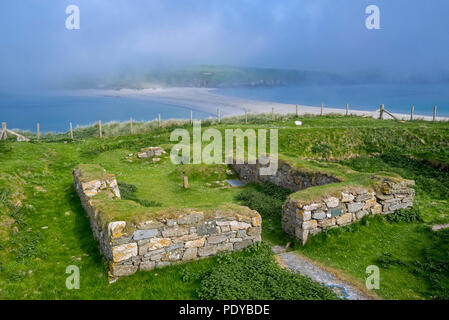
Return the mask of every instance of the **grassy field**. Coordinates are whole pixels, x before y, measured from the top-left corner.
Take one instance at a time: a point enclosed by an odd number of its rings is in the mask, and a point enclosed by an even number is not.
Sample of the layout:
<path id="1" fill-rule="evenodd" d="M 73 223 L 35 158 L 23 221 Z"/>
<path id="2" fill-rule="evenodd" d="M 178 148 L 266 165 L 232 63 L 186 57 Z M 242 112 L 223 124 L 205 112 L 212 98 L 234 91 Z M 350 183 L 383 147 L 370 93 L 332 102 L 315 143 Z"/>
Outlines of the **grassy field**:
<path id="1" fill-rule="evenodd" d="M 255 265 L 269 265 L 266 272 L 274 279 L 290 279 L 257 256 L 267 256 L 264 250 L 248 250 L 224 259 L 219 257 L 126 277 L 108 285 L 106 263 L 100 256 L 86 217 L 73 186 L 72 169 L 80 163 L 94 163 L 117 175 L 117 181 L 135 185 L 137 198 L 159 202 L 164 206 L 174 202 L 181 206 L 208 206 L 229 202 L 247 204 L 258 209 L 263 217 L 263 239 L 268 245 L 293 243 L 292 248 L 323 264 L 337 269 L 357 282 L 364 284 L 366 265 L 381 265 L 381 287 L 377 294 L 387 299 L 428 299 L 442 296 L 449 286 L 441 261 L 447 261 L 447 241 L 428 230 L 431 224 L 449 222 L 448 203 L 449 124 L 418 121 L 403 123 L 354 117 L 303 117 L 304 127 L 295 127 L 291 116 L 280 117 L 271 122 L 268 115 L 252 116 L 247 127 L 260 128 L 279 128 L 280 151 L 285 155 L 300 160 L 315 160 L 325 165 L 336 162 L 360 173 L 390 171 L 417 182 L 416 206 L 420 211 L 424 222 L 393 223 L 380 218 L 365 220 L 358 224 L 316 236 L 303 248 L 284 235 L 280 225 L 281 196 L 256 186 L 249 186 L 244 189 L 217 189 L 213 183 L 227 178 L 226 167 L 176 167 L 167 160 L 154 164 L 139 160 L 127 161 L 127 156 L 145 147 L 169 143 L 169 134 L 175 126 L 189 128 L 188 124 L 177 122 L 168 123 L 159 129 L 152 123 L 135 124 L 136 135 L 126 135 L 130 128 L 123 124 L 104 125 L 104 139 L 96 138 L 98 127 L 81 128 L 75 131 L 75 141 L 69 141 L 67 134 L 45 134 L 38 143 L 30 132 L 32 143 L 0 142 L 0 299 L 181 299 L 254 297 L 255 291 L 268 298 L 332 298 L 330 294 L 301 279 L 293 281 L 297 288 L 312 288 L 316 295 L 281 295 L 272 284 L 260 289 L 243 276 L 232 296 L 228 291 L 210 292 L 212 284 L 228 279 L 224 271 L 222 279 L 212 270 L 227 270 L 228 259 L 241 264 L 248 260 Z M 81 290 L 66 290 L 66 267 L 70 265 L 79 265 L 81 273 Z M 212 125 L 220 129 L 242 127 L 243 118 L 231 118 L 216 126 L 211 120 L 202 126 Z M 180 175 L 187 170 L 191 189 L 183 190 Z M 442 280 L 438 281 L 425 275 L 424 270 L 433 270 Z M 252 195 L 251 199 L 240 196 L 241 192 Z"/>

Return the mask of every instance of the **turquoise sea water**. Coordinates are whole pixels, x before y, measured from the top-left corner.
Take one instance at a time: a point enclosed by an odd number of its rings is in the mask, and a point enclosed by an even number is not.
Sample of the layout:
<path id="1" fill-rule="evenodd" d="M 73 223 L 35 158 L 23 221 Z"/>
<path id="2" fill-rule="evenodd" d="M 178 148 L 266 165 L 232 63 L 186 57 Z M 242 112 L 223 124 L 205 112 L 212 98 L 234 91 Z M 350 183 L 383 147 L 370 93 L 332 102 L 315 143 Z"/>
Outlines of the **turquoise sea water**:
<path id="1" fill-rule="evenodd" d="M 88 97 L 51 93 L 27 94 L 0 94 L 0 121 L 6 121 L 9 128 L 16 128 L 35 131 L 38 121 L 42 132 L 54 131 L 59 132 L 67 132 L 70 121 L 75 125 L 89 125 L 101 119 L 103 123 L 110 121 L 127 121 L 132 116 L 136 121 L 143 120 L 147 121 L 156 119 L 159 112 L 163 119 L 189 119 L 189 106 L 183 107 L 140 99 L 116 97 Z M 376 85 L 354 86 L 321 86 L 237 88 L 216 89 L 216 93 L 248 99 L 295 104 L 318 106 L 323 103 L 328 107 L 344 108 L 347 102 L 351 108 L 361 110 L 374 111 L 383 103 L 389 111 L 409 114 L 411 105 L 415 105 L 415 114 L 432 115 L 434 105 L 438 105 L 438 115 L 449 117 L 449 84 L 439 84 L 437 85 Z M 203 119 L 216 115 L 194 110 L 194 119 Z"/>
<path id="2" fill-rule="evenodd" d="M 14 128 L 35 131 L 37 122 L 39 122 L 41 132 L 67 132 L 71 121 L 73 126 L 91 124 L 100 120 L 104 123 L 111 121 L 128 121 L 132 115 L 134 121 L 148 121 L 156 119 L 160 113 L 162 119 L 185 119 L 190 117 L 189 109 L 162 103 L 140 99 L 116 97 L 89 97 L 51 93 L 39 94 L 0 94 L 0 121 L 6 121 L 8 128 Z M 193 111 L 194 119 L 204 119 L 213 115 L 200 111 Z"/>
<path id="3" fill-rule="evenodd" d="M 415 114 L 428 115 L 433 115 L 434 105 L 437 105 L 437 114 L 440 116 L 449 116 L 449 84 L 402 85 L 394 84 L 387 85 L 350 85 L 318 86 L 278 87 L 264 88 L 260 87 L 252 88 L 235 88 L 217 89 L 218 93 L 249 99 L 302 105 L 319 106 L 323 103 L 326 107 L 341 108 L 345 108 L 347 103 L 355 110 L 373 111 L 379 109 L 381 104 L 385 104 L 386 109 L 393 112 L 409 114 L 412 105 L 415 105 Z"/>

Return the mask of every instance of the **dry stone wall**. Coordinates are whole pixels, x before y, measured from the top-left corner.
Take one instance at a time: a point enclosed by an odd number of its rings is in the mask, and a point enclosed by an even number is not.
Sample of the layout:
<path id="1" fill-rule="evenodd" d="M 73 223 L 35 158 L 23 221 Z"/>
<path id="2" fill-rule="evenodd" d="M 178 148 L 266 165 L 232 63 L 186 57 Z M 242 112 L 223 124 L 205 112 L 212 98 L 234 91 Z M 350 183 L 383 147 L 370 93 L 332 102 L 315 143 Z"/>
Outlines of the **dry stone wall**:
<path id="1" fill-rule="evenodd" d="M 359 221 L 366 215 L 389 214 L 399 209 L 412 207 L 415 190 L 409 187 L 414 185 L 414 181 L 404 180 L 395 183 L 385 178 L 376 192 L 360 188 L 348 188 L 342 191 L 339 196 L 326 198 L 322 200 L 306 203 L 294 196 L 290 196 L 284 204 L 282 215 L 282 222 L 283 230 L 289 235 L 298 239 L 305 245 L 310 235 L 315 235 L 328 228 L 333 228 L 347 225 Z M 246 182 L 259 183 L 270 182 L 293 191 L 297 191 L 312 187 L 342 182 L 336 178 L 324 173 L 305 172 L 292 168 L 286 161 L 279 161 L 279 167 L 276 174 L 266 176 L 260 175 L 260 164 L 236 164 L 232 165 L 241 179 Z"/>
<path id="2" fill-rule="evenodd" d="M 240 179 L 248 183 L 259 183 L 270 182 L 276 185 L 281 186 L 292 191 L 296 191 L 315 186 L 325 185 L 331 183 L 340 182 L 338 179 L 327 174 L 311 172 L 302 172 L 294 169 L 286 162 L 279 160 L 278 164 L 279 166 L 275 175 L 260 175 L 260 167 L 263 167 L 258 159 L 257 164 L 233 164 L 232 167 L 239 174 Z M 270 160 L 267 159 L 262 162 L 266 163 Z"/>
<path id="3" fill-rule="evenodd" d="M 130 275 L 139 270 L 147 271 L 157 268 L 215 255 L 220 252 L 228 252 L 243 249 L 255 242 L 261 241 L 261 217 L 257 212 L 245 207 L 241 207 L 233 213 L 231 209 L 221 210 L 215 210 L 212 215 L 196 210 L 178 210 L 175 217 L 146 220 L 131 226 L 129 221 L 114 221 L 103 225 L 101 218 L 103 208 L 97 208 L 93 197 L 102 192 L 112 199 L 120 201 L 120 193 L 114 175 L 107 175 L 99 180 L 84 181 L 80 169 L 75 169 L 73 173 L 75 186 L 81 200 L 82 204 L 88 215 L 95 239 L 99 241 L 100 251 L 110 263 L 110 277 L 115 278 Z"/>
<path id="4" fill-rule="evenodd" d="M 413 203 L 415 190 L 409 187 L 415 182 L 406 180 L 399 182 L 393 182 L 386 179 L 379 190 L 375 192 L 370 192 L 362 188 L 352 188 L 342 192 L 339 197 L 331 197 L 309 203 L 305 203 L 292 197 L 287 200 L 283 207 L 282 224 L 284 231 L 288 234 L 298 239 L 304 244 L 307 242 L 309 235 L 314 235 L 319 233 L 328 228 L 332 228 L 344 226 L 356 222 L 369 215 L 373 216 L 380 214 L 384 215 L 392 213 L 399 209 L 412 207 Z"/>

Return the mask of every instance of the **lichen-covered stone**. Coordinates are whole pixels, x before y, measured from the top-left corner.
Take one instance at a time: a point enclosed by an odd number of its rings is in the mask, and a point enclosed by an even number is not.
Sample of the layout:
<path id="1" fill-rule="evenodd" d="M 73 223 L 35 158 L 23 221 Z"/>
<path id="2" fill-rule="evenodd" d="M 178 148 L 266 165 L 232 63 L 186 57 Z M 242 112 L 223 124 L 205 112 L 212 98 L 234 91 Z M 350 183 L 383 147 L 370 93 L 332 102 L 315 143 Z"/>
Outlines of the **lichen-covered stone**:
<path id="1" fill-rule="evenodd" d="M 124 230 L 126 227 L 126 222 L 124 221 L 115 221 L 117 222 L 113 222 L 109 223 L 108 228 L 108 233 L 110 238 L 113 239 L 119 238 L 123 236 L 124 234 Z"/>
<path id="2" fill-rule="evenodd" d="M 185 244 L 185 247 L 188 248 L 196 248 L 204 246 L 204 245 L 206 238 L 204 237 L 201 238 L 196 240 L 187 241 Z"/>
<path id="3" fill-rule="evenodd" d="M 135 243 L 128 243 L 130 244 L 125 244 L 117 246 L 112 247 L 112 250 L 113 262 L 118 262 L 130 259 L 132 257 L 137 256 L 137 244 Z"/>

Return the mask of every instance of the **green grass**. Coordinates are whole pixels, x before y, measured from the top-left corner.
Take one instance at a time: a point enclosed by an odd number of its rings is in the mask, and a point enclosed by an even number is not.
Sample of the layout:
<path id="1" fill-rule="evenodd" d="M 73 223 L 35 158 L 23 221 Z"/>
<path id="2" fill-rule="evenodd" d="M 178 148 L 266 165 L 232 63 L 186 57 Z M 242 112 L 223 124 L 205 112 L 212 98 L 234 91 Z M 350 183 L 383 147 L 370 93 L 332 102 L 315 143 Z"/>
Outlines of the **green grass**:
<path id="1" fill-rule="evenodd" d="M 122 124 L 104 126 L 105 139 L 95 139 L 98 128 L 93 127 L 81 128 L 75 131 L 75 141 L 69 141 L 67 134 L 47 134 L 37 143 L 31 133 L 32 143 L 0 142 L 0 299 L 199 299 L 205 275 L 221 265 L 217 258 L 203 260 L 123 278 L 111 285 L 107 283 L 107 265 L 100 255 L 86 216 L 73 186 L 72 169 L 80 163 L 98 164 L 117 176 L 118 181 L 136 186 L 135 196 L 139 199 L 160 202 L 163 208 L 174 201 L 181 207 L 201 207 L 214 209 L 214 204 L 243 204 L 236 196 L 242 191 L 264 193 L 255 186 L 239 189 L 222 190 L 205 184 L 226 177 L 223 167 L 174 167 L 167 158 L 158 164 L 135 160 L 128 162 L 125 157 L 143 147 L 170 144 L 169 134 L 174 127 L 190 125 L 172 122 L 159 130 L 154 123 L 137 125 L 138 134 L 126 135 L 128 127 Z M 447 272 L 437 273 L 434 261 L 442 259 L 436 254 L 426 253 L 426 249 L 431 248 L 433 253 L 447 252 L 447 242 L 437 238 L 430 232 L 428 226 L 435 223 L 448 223 L 448 171 L 427 167 L 420 159 L 449 164 L 449 126 L 446 122 L 433 123 L 418 121 L 403 123 L 354 117 L 302 117 L 303 127 L 294 127 L 294 117 L 279 117 L 272 122 L 269 115 L 250 116 L 248 127 L 259 128 L 279 128 L 280 151 L 286 156 L 298 160 L 316 160 L 311 165 L 332 168 L 348 167 L 361 176 L 374 172 L 395 172 L 404 178 L 416 180 L 416 205 L 425 221 L 421 223 L 390 223 L 382 219 L 370 219 L 360 224 L 316 236 L 303 248 L 293 245 L 294 249 L 326 265 L 339 269 L 364 284 L 366 266 L 379 263 L 379 258 L 388 254 L 395 259 L 406 262 L 406 266 L 394 265 L 386 269 L 381 268 L 381 288 L 378 293 L 384 298 L 399 299 L 429 299 L 444 291 L 434 289 L 435 282 L 409 266 L 413 261 L 419 261 L 443 280 L 437 285 L 446 286 Z M 292 240 L 282 233 L 279 219 L 267 215 L 263 221 L 263 239 L 270 244 L 285 244 Z M 78 265 L 81 271 L 81 290 L 67 290 L 65 268 L 70 265 Z M 203 126 L 213 125 L 221 130 L 230 127 L 241 127 L 244 120 L 240 118 L 231 118 L 216 126 L 213 121 L 205 122 Z M 191 187 L 188 191 L 182 188 L 182 173 L 187 171 Z M 186 277 L 186 273 L 205 273 L 200 277 Z"/>

